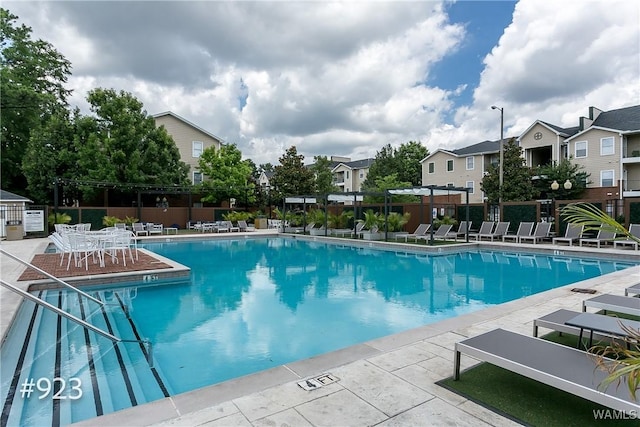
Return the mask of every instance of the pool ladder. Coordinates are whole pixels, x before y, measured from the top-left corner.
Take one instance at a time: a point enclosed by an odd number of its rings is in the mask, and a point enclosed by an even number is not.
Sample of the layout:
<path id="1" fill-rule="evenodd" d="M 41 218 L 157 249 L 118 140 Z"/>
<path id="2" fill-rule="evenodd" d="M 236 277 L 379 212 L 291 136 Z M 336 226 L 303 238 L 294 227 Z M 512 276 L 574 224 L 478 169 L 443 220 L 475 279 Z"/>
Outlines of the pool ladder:
<path id="1" fill-rule="evenodd" d="M 11 291 L 69 320 L 110 340 L 115 343 L 120 342 L 135 342 L 143 345 L 147 347 L 146 357 L 150 367 L 153 367 L 153 361 L 152 344 L 150 340 L 146 339 L 123 339 L 115 336 L 73 315 L 68 313 L 49 303 L 9 283 L 4 280 L 0 279 L 0 284 Z M 88 294 L 66 282 L 27 262 L 0 248 L 0 253 L 5 255 L 14 260 L 40 273 L 62 285 L 95 302 L 101 306 L 105 306 L 104 302 Z"/>

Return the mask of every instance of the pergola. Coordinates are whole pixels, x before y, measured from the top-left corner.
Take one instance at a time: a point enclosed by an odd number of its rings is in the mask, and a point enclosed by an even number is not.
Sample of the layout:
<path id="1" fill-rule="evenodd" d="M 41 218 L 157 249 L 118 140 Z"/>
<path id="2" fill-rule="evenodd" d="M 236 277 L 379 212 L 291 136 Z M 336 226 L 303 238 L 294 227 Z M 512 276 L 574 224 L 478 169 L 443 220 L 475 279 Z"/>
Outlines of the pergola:
<path id="1" fill-rule="evenodd" d="M 324 202 L 325 210 L 325 237 L 328 233 L 327 224 L 328 202 L 332 201 L 339 202 L 353 202 L 355 207 L 357 202 L 362 202 L 365 195 L 376 196 L 384 196 L 385 236 L 386 241 L 388 237 L 387 217 L 389 213 L 390 199 L 392 195 L 410 195 L 421 196 L 421 203 L 423 206 L 423 196 L 429 196 L 429 202 L 430 212 L 433 212 L 434 200 L 434 196 L 444 195 L 448 195 L 452 193 L 464 193 L 466 196 L 465 200 L 466 208 L 466 216 L 465 220 L 469 222 L 469 194 L 470 188 L 462 187 L 431 185 L 426 186 L 390 189 L 378 193 L 364 192 L 356 192 L 334 193 L 319 196 L 315 195 L 304 196 L 306 195 L 289 197 L 285 198 L 283 205 L 283 212 L 286 212 L 286 204 L 303 204 L 303 228 L 306 228 L 306 204 L 317 204 L 319 199 Z M 433 245 L 433 227 L 430 227 L 430 235 L 429 244 Z M 468 242 L 468 230 L 464 239 Z M 431 215 L 432 220 L 433 222 L 433 215 Z"/>

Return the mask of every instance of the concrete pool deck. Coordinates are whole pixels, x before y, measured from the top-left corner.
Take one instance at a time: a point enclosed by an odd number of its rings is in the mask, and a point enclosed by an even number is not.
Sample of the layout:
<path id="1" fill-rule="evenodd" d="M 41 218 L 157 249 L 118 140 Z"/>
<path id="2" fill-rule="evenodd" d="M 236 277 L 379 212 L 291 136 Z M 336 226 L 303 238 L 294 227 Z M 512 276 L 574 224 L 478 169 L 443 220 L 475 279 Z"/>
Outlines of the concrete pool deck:
<path id="1" fill-rule="evenodd" d="M 415 425 L 508 426 L 518 424 L 439 386 L 435 382 L 451 376 L 453 369 L 453 347 L 455 342 L 498 327 L 528 335 L 532 334 L 533 320 L 561 308 L 581 311 L 581 301 L 594 295 L 570 292 L 573 287 L 590 288 L 602 293 L 624 294 L 624 288 L 640 281 L 640 266 L 627 269 L 520 299 L 483 310 L 378 339 L 226 382 L 80 422 L 74 425 L 152 425 L 267 426 L 276 425 L 309 426 Z M 34 254 L 43 252 L 47 244 L 46 238 L 2 243 L 3 249 L 29 261 Z M 638 258 L 638 252 L 626 250 L 571 248 L 548 245 L 525 245 L 526 249 L 596 253 L 623 259 Z M 1 295 L 3 329 L 12 320 L 9 314 L 20 304 L 20 297 L 3 289 Z M 303 390 L 297 382 L 327 373 L 333 374 L 339 381 L 308 391 Z M 2 279 L 14 284 L 24 268 L 2 256 Z M 481 247 L 499 250 L 514 249 L 513 245 L 483 243 Z M 463 356 L 463 369 L 471 366 L 476 362 Z M 397 245 L 409 248 L 413 245 Z"/>

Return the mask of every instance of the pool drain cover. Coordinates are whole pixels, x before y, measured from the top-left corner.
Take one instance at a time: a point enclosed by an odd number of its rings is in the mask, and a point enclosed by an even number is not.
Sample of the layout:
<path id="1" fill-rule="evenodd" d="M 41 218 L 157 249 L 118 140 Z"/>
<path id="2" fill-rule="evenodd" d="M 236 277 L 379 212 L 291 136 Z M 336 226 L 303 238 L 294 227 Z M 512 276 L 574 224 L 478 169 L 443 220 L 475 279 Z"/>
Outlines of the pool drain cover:
<path id="1" fill-rule="evenodd" d="M 571 291 L 573 292 L 589 294 L 595 294 L 596 292 L 597 291 L 592 289 L 578 288 L 572 288 Z"/>
<path id="2" fill-rule="evenodd" d="M 319 376 L 298 382 L 297 384 L 303 389 L 307 391 L 310 391 L 321 387 L 335 382 L 339 380 L 338 378 L 331 374 L 324 374 Z"/>

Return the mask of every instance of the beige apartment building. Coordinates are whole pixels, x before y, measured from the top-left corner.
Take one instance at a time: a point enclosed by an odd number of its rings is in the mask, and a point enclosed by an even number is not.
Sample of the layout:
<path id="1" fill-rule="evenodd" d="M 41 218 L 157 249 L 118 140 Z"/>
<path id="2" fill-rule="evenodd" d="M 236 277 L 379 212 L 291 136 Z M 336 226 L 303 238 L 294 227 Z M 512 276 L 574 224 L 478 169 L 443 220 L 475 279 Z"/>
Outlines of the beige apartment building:
<path id="1" fill-rule="evenodd" d="M 194 185 L 202 182 L 204 178 L 202 173 L 198 169 L 198 164 L 199 158 L 203 151 L 213 145 L 218 150 L 223 143 L 222 140 L 216 136 L 172 112 L 164 112 L 152 116 L 155 120 L 157 127 L 164 126 L 175 142 L 180 152 L 181 160 L 190 166 L 190 175 L 191 181 Z"/>
<path id="2" fill-rule="evenodd" d="M 374 160 L 373 158 L 369 158 L 352 161 L 349 157 L 331 156 L 330 161 L 331 170 L 333 175 L 333 183 L 339 188 L 341 192 L 356 192 L 362 190 L 362 185 L 367 177 L 369 169 Z"/>
<path id="3" fill-rule="evenodd" d="M 589 108 L 588 116 L 580 118 L 577 126 L 565 128 L 538 120 L 517 137 L 518 144 L 522 148 L 526 166 L 531 167 L 552 163 L 568 157 L 573 163 L 583 166 L 585 172 L 590 173 L 590 182 L 586 184 L 588 189 L 600 189 L 604 195 L 614 199 L 620 199 L 628 197 L 640 197 L 640 105 L 608 111 L 603 111 L 593 107 Z M 480 184 L 489 165 L 499 163 L 499 141 L 485 141 L 468 147 L 452 150 L 438 149 L 421 161 L 423 185 L 457 186 L 470 188 L 469 197 L 470 204 L 483 202 L 484 195 L 480 188 Z"/>

